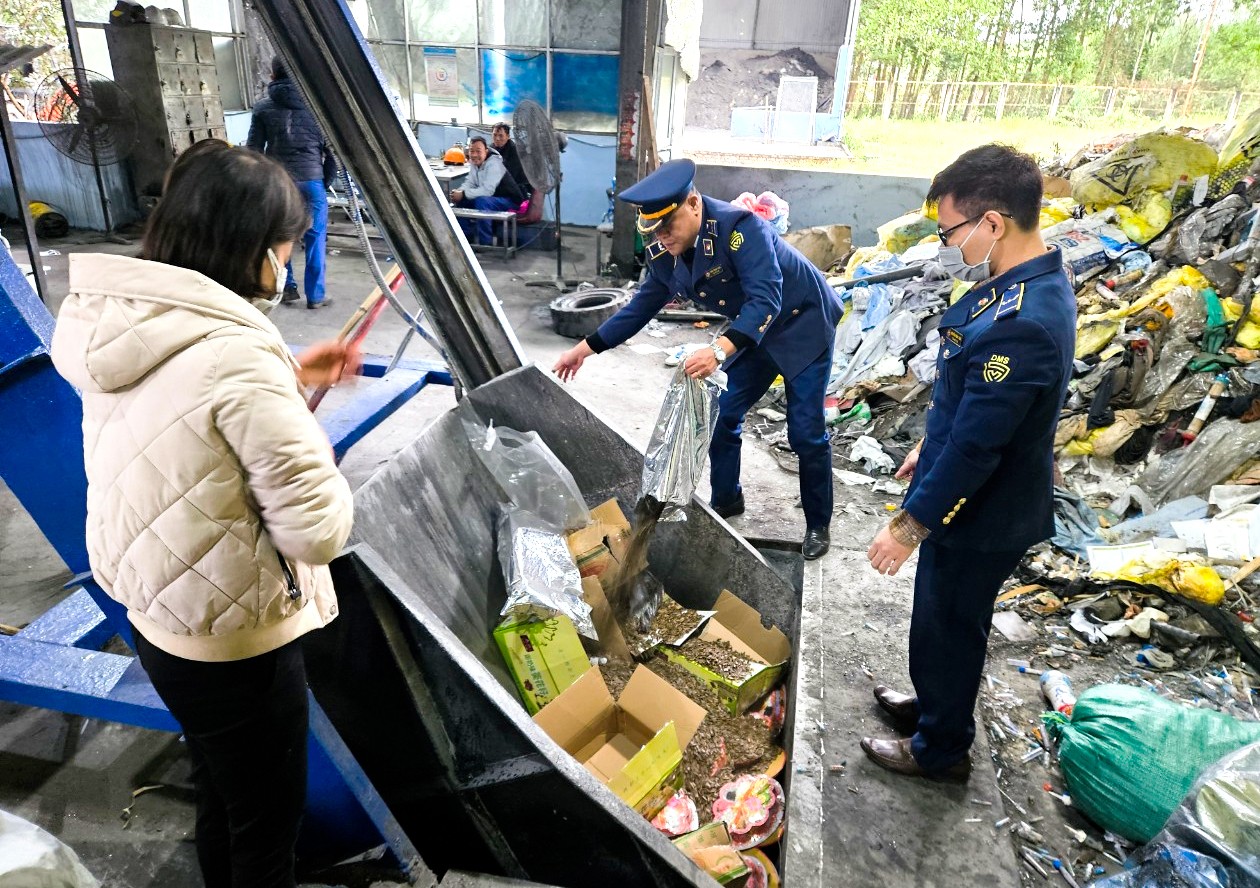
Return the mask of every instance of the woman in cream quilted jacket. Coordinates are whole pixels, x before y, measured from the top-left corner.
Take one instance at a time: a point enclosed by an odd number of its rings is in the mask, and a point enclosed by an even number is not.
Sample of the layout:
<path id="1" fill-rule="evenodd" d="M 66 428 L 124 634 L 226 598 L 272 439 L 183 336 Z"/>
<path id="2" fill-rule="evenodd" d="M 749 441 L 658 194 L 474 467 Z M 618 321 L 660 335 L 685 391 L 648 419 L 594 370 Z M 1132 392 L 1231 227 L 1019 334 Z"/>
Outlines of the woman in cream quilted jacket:
<path id="1" fill-rule="evenodd" d="M 69 295 L 60 310 L 52 353 L 57 369 L 83 393 L 85 461 L 89 483 L 87 537 L 94 576 L 108 593 L 127 607 L 139 656 L 161 697 L 184 730 L 198 793 L 196 843 L 207 888 L 291 888 L 294 884 L 294 847 L 305 799 L 307 707 L 305 671 L 298 638 L 334 619 L 338 609 L 327 564 L 339 553 L 351 529 L 353 500 L 336 466 L 328 440 L 305 405 L 301 386 L 334 383 L 358 358 L 336 343 L 317 344 L 295 361 L 266 313 L 279 299 L 290 249 L 309 226 L 304 201 L 283 167 L 255 152 L 223 145 L 196 152 L 177 166 L 147 226 L 141 258 L 82 254 L 71 258 Z"/>

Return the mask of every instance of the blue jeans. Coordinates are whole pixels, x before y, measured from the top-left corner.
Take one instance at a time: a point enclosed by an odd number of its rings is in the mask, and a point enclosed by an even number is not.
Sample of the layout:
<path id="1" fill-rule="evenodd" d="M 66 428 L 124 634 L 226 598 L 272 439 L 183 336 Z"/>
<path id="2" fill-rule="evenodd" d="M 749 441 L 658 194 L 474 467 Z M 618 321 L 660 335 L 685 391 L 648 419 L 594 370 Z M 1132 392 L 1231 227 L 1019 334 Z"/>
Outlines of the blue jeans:
<path id="1" fill-rule="evenodd" d="M 516 211 L 517 205 L 507 198 L 489 196 L 472 198 L 463 198 L 455 204 L 459 207 L 493 212 L 506 211 Z M 474 229 L 476 234 L 476 243 L 482 245 L 491 245 L 493 241 L 493 222 L 489 220 L 466 219 L 462 218 L 458 220 L 466 238 L 472 243 Z"/>
<path id="2" fill-rule="evenodd" d="M 322 180 L 310 180 L 296 183 L 305 201 L 312 220 L 311 226 L 303 236 L 305 259 L 304 289 L 308 303 L 321 303 L 325 297 L 325 254 L 328 224 L 328 211 L 327 192 Z M 297 288 L 291 261 L 285 265 L 288 273 L 288 287 Z"/>

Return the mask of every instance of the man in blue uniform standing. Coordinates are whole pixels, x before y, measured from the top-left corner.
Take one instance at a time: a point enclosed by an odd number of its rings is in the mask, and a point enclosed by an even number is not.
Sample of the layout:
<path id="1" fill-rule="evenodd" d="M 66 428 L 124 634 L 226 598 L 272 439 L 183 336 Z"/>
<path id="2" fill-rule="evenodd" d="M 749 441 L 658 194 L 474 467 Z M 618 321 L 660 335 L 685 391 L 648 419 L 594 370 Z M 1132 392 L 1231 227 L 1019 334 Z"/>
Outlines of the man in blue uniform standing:
<path id="1" fill-rule="evenodd" d="M 782 241 L 769 225 L 749 212 L 699 194 L 694 187 L 695 163 L 687 159 L 672 160 L 618 196 L 639 207 L 638 228 L 647 240 L 648 275 L 631 302 L 586 339 L 560 357 L 554 369 L 564 381 L 573 377 L 587 357 L 620 345 L 643 328 L 672 299 L 690 299 L 731 319 L 728 329 L 709 347 L 694 352 L 684 366 L 691 377 L 708 377 L 722 364 L 729 386 L 719 399 L 719 419 L 710 448 L 712 507 L 723 518 L 742 514 L 745 506 L 740 477 L 741 426 L 745 415 L 781 374 L 786 384 L 788 440 L 799 459 L 800 492 L 807 525 L 801 552 L 809 560 L 827 552 L 833 505 L 831 452 L 824 411 L 824 395 L 830 375 L 835 328 L 842 313 L 841 302 L 822 274 L 796 250 Z"/>
<path id="2" fill-rule="evenodd" d="M 861 746 L 872 760 L 891 771 L 914 776 L 965 778 L 972 770 L 968 752 L 975 736 L 974 714 L 996 594 L 1029 547 L 1053 534 L 1053 438 L 1073 368 L 1076 304 L 1057 248 L 1047 249 L 1038 229 L 1043 180 L 1034 160 L 1003 145 L 987 145 L 966 152 L 934 178 L 927 199 L 938 204 L 939 261 L 956 278 L 976 284 L 945 312 L 940 323 L 942 343 L 924 437 L 897 474 L 913 478 L 902 509 L 876 537 L 867 554 L 874 569 L 894 575 L 917 546 L 919 550 L 909 641 L 909 666 L 915 697 L 877 686 L 875 699 L 905 737 L 898 740 L 863 738 Z"/>

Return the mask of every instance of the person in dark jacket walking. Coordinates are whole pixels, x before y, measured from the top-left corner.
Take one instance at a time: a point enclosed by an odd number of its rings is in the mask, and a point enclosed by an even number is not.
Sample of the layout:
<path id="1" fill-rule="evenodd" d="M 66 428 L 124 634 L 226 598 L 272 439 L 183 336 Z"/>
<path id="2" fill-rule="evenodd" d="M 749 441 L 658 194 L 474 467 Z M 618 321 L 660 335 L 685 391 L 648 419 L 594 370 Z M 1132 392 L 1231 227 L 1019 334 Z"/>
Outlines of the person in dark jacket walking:
<path id="1" fill-rule="evenodd" d="M 331 304 L 332 300 L 325 297 L 325 255 L 328 221 L 327 186 L 337 177 L 337 165 L 313 115 L 308 108 L 296 84 L 289 78 L 282 59 L 278 56 L 272 60 L 272 80 L 267 89 L 267 95 L 255 105 L 246 145 L 279 161 L 295 181 L 306 202 L 312 222 L 302 239 L 305 250 L 304 285 L 308 308 L 315 309 Z M 290 262 L 287 266 L 289 283 L 284 292 L 283 303 L 293 303 L 300 298 Z"/>

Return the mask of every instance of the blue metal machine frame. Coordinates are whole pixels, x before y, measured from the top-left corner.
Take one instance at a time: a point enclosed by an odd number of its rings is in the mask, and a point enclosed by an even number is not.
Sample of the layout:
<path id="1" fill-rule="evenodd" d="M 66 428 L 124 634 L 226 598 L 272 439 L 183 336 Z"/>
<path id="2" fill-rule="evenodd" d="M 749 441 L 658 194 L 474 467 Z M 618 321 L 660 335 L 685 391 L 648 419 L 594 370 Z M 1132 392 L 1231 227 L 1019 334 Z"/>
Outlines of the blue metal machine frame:
<path id="1" fill-rule="evenodd" d="M 69 587 L 78 589 L 13 636 L 0 636 L 0 700 L 176 733 L 180 728 L 158 697 L 136 657 L 102 650 L 116 635 L 131 643 L 131 629 L 124 610 L 92 578 L 86 547 L 85 528 L 87 482 L 83 465 L 81 396 L 54 369 L 49 352 L 54 321 L 6 250 L 0 252 L 0 475 L 75 576 Z M 412 879 L 427 871 L 413 847 L 312 696 L 309 747 L 308 807 L 302 844 L 327 856 L 348 856 L 384 844 Z M 452 375 L 443 365 L 405 361 L 386 374 L 387 358 L 367 359 L 362 375 L 375 379 L 339 410 L 321 418 L 339 460 L 354 445 L 428 384 L 452 385 Z"/>

